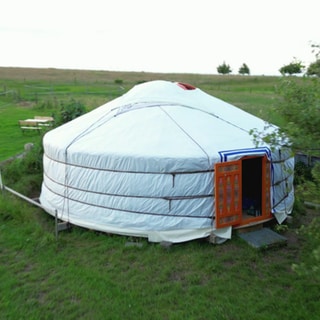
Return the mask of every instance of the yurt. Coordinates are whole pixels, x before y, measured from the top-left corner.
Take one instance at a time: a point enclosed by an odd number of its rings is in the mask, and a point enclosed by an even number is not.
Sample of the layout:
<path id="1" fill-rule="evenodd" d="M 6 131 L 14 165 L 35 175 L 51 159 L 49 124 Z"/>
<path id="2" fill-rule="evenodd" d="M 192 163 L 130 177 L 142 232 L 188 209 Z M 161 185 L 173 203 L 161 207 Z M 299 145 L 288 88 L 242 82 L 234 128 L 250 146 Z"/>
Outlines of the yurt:
<path id="1" fill-rule="evenodd" d="M 276 148 L 266 145 L 257 147 L 250 132 L 252 130 L 265 131 L 266 124 L 263 120 L 187 84 L 158 80 L 137 85 L 123 95 L 69 122 L 46 133 L 43 140 L 44 152 L 43 163 L 44 171 L 40 202 L 48 213 L 74 225 L 109 233 L 147 238 L 151 242 L 167 241 L 174 243 L 209 237 L 221 240 L 231 238 L 232 229 L 260 223 L 276 218 L 281 224 L 291 212 L 294 200 L 293 179 L 294 159 L 286 146 Z M 269 126 L 269 131 L 276 130 L 275 126 Z"/>

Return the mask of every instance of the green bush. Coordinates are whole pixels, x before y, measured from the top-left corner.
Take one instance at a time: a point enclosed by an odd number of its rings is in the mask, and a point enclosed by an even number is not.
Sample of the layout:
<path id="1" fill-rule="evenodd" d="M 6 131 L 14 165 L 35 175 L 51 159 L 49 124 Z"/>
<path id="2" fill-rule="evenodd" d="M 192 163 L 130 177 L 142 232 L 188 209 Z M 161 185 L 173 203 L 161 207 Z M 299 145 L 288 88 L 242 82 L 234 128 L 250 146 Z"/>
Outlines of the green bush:
<path id="1" fill-rule="evenodd" d="M 311 167 L 307 166 L 305 163 L 301 162 L 297 162 L 296 164 L 295 162 L 294 175 L 294 184 L 297 185 L 309 180 L 312 180 Z"/>
<path id="2" fill-rule="evenodd" d="M 3 183 L 11 188 L 28 196 L 33 196 L 39 193 L 42 181 L 43 165 L 42 159 L 43 157 L 43 149 L 42 142 L 40 139 L 34 146 L 21 157 L 12 161 L 3 167 L 2 171 L 3 173 Z"/>
<path id="3" fill-rule="evenodd" d="M 60 109 L 59 114 L 57 117 L 57 124 L 60 125 L 70 121 L 86 113 L 86 109 L 82 102 L 72 99 L 67 102 L 61 102 L 61 105 Z"/>

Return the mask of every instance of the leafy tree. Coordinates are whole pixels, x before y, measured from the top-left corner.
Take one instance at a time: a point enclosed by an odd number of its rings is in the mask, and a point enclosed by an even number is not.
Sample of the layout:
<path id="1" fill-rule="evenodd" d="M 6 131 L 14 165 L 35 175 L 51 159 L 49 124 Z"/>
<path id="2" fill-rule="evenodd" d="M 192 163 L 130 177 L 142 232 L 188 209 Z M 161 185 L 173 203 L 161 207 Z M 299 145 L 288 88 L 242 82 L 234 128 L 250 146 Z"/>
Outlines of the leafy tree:
<path id="1" fill-rule="evenodd" d="M 223 64 L 218 66 L 217 69 L 218 73 L 221 74 L 230 74 L 232 71 L 229 65 L 227 65 L 224 61 Z"/>
<path id="2" fill-rule="evenodd" d="M 248 74 L 248 75 L 250 74 L 250 70 L 248 66 L 244 63 L 243 63 L 241 67 L 240 66 L 238 73 L 239 71 L 239 74 L 243 75 Z"/>
<path id="3" fill-rule="evenodd" d="M 311 47 L 313 48 L 312 52 L 315 53 L 316 61 L 310 64 L 307 70 L 307 73 L 305 73 L 309 76 L 315 76 L 320 77 L 320 44 L 312 44 Z"/>
<path id="4" fill-rule="evenodd" d="M 264 141 L 276 144 L 278 141 L 283 142 L 285 137 L 289 137 L 291 144 L 293 150 L 301 150 L 308 154 L 319 156 L 320 152 L 320 85 L 320 79 L 317 78 L 311 79 L 306 78 L 287 81 L 286 79 L 282 81 L 279 92 L 283 100 L 278 107 L 279 114 L 285 118 L 287 125 L 283 126 L 276 134 L 269 135 L 265 135 L 261 132 L 252 131 L 251 133 L 256 142 L 260 143 Z M 320 280 L 320 217 L 313 220 L 309 225 L 301 228 L 301 233 L 307 236 L 308 241 L 307 252 L 304 256 L 302 262 L 294 265 L 293 268 L 297 273 L 311 276 L 315 279 Z M 311 170 L 311 178 L 307 179 L 298 179 L 299 184 L 295 186 L 295 192 L 297 203 L 302 203 L 307 200 L 314 202 L 319 202 L 320 196 L 320 163 L 317 163 Z M 295 174 L 299 173 L 295 170 Z"/>
<path id="5" fill-rule="evenodd" d="M 320 59 L 319 59 L 314 62 L 310 64 L 307 70 L 307 75 L 310 76 L 315 76 L 320 77 Z"/>
<path id="6" fill-rule="evenodd" d="M 320 115 L 319 111 L 320 101 L 320 81 L 317 79 L 305 79 L 305 81 L 283 81 L 279 88 L 279 92 L 282 97 L 282 101 L 278 107 L 278 110 L 285 119 L 287 124 L 283 129 L 289 134 L 293 143 L 293 147 L 296 149 L 311 149 L 320 148 Z"/>
<path id="7" fill-rule="evenodd" d="M 279 72 L 283 75 L 289 75 L 298 74 L 302 73 L 303 69 L 305 68 L 301 61 L 294 60 L 294 61 L 289 64 L 284 66 L 279 69 Z"/>

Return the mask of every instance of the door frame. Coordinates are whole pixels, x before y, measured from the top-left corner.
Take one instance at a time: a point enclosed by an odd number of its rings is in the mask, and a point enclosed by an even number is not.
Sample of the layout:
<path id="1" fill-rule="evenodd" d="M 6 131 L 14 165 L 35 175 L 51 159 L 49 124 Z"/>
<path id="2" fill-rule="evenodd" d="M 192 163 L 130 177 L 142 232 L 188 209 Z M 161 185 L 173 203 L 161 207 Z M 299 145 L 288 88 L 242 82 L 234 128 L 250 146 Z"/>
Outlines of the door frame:
<path id="1" fill-rule="evenodd" d="M 215 188 L 215 225 L 217 229 L 230 226 L 234 226 L 236 227 L 243 226 L 272 218 L 271 207 L 270 189 L 271 185 L 271 164 L 266 155 L 259 155 L 253 156 L 245 156 L 237 160 L 225 162 L 216 163 L 214 168 L 215 172 L 214 184 Z M 261 215 L 244 218 L 242 206 L 242 161 L 250 158 L 261 158 L 262 165 L 261 170 L 262 179 L 261 186 Z"/>

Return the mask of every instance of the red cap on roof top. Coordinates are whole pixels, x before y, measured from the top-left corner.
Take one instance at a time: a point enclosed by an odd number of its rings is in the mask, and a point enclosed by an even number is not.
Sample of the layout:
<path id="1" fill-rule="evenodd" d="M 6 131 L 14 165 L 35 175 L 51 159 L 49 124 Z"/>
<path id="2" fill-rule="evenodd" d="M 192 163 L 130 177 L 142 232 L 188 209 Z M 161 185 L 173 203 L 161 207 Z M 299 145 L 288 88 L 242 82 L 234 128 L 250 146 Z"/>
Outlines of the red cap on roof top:
<path id="1" fill-rule="evenodd" d="M 178 82 L 177 85 L 181 87 L 182 89 L 187 90 L 194 90 L 197 88 L 189 84 L 185 83 Z"/>

